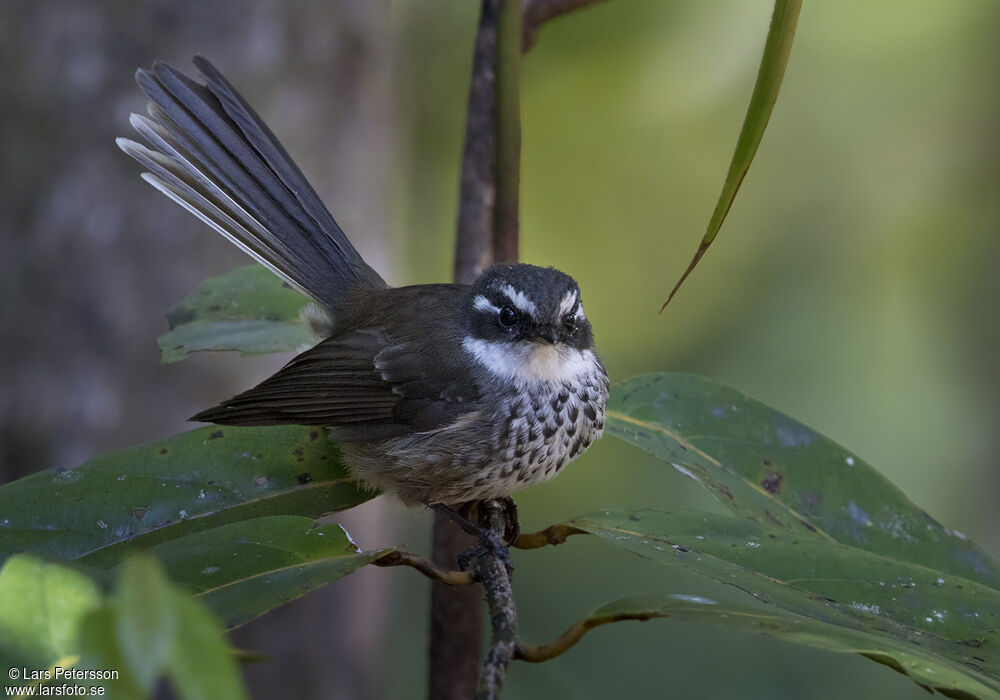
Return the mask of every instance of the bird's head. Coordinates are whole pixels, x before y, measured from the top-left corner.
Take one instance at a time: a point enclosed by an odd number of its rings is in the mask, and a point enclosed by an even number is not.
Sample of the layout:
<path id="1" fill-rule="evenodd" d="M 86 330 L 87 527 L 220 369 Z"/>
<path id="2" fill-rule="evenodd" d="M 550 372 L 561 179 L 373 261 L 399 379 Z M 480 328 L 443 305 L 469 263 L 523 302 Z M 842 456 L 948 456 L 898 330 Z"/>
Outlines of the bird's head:
<path id="1" fill-rule="evenodd" d="M 558 381 L 567 379 L 567 374 L 577 371 L 585 353 L 593 349 L 594 342 L 592 328 L 584 313 L 579 287 L 573 278 L 559 270 L 524 264 L 493 266 L 484 272 L 471 287 L 465 303 L 466 330 L 465 347 L 494 374 L 527 380 Z"/>

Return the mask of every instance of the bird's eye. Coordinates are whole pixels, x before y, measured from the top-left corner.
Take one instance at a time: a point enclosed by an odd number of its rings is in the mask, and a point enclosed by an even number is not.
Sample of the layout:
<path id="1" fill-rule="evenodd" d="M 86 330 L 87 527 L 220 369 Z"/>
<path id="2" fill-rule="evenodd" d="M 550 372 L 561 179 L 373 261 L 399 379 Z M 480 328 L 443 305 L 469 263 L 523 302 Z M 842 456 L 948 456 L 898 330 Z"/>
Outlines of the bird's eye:
<path id="1" fill-rule="evenodd" d="M 505 306 L 500 309 L 498 316 L 498 320 L 501 326 L 506 329 L 512 328 L 518 321 L 518 313 L 510 306 Z"/>
<path id="2" fill-rule="evenodd" d="M 575 330 L 576 326 L 576 315 L 568 314 L 563 317 L 563 324 L 566 331 L 571 333 Z"/>

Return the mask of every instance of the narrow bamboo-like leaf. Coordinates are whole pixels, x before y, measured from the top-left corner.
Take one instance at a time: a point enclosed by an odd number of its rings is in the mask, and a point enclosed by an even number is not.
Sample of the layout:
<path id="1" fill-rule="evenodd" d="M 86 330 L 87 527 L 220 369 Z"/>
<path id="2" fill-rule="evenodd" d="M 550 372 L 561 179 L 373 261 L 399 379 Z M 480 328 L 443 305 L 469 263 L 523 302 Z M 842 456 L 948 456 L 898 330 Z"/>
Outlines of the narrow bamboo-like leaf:
<path id="1" fill-rule="evenodd" d="M 232 629 L 314 589 L 351 573 L 380 557 L 390 550 L 359 552 L 344 529 L 337 524 L 321 525 L 308 518 L 292 516 L 271 516 L 233 523 L 189 535 L 154 547 L 152 551 L 165 567 L 171 579 L 189 589 Z"/>
<path id="2" fill-rule="evenodd" d="M 790 642 L 839 653 L 857 653 L 884 664 L 909 677 L 919 684 L 953 697 L 991 698 L 996 696 L 995 689 L 969 676 L 963 667 L 913 645 L 886 638 L 882 635 L 827 624 L 805 617 L 766 610 L 736 606 L 721 605 L 698 596 L 682 595 L 648 595 L 627 598 L 612 602 L 593 612 L 582 624 L 588 628 L 625 619 L 648 619 L 661 618 L 719 626 L 726 631 L 737 630 L 759 634 Z"/>
<path id="3" fill-rule="evenodd" d="M 259 428 L 239 428 L 211 426 L 100 457 L 72 470 L 46 470 L 0 487 L 0 560 L 16 552 L 29 552 L 60 559 L 81 559 L 93 567 L 108 568 L 123 560 L 130 548 L 146 548 L 191 533 L 231 522 L 269 515 L 301 515 L 312 518 L 352 507 L 374 496 L 352 484 L 336 446 L 328 440 L 325 429 L 291 426 Z M 45 502 L 59 507 L 39 508 Z"/>
<path id="4" fill-rule="evenodd" d="M 168 312 L 167 319 L 171 330 L 159 339 L 163 364 L 175 362 L 196 351 L 213 350 L 217 351 L 234 350 L 246 354 L 296 351 L 317 341 L 301 319 L 301 309 L 308 304 L 308 299 L 261 266 L 255 264 L 239 268 L 225 275 L 206 279 Z"/>
<path id="5" fill-rule="evenodd" d="M 776 0 L 775 7 L 760 66 L 748 108 L 723 187 L 701 243 L 688 266 L 671 291 L 661 310 L 667 306 L 685 280 L 697 265 L 716 237 L 755 155 L 770 117 L 780 89 L 791 48 L 802 0 Z"/>
<path id="6" fill-rule="evenodd" d="M 87 576 L 64 565 L 46 562 L 29 555 L 21 555 L 9 558 L 0 571 L 0 669 L 0 685 L 12 684 L 16 686 L 29 679 L 17 678 L 11 679 L 5 670 L 15 668 L 46 669 L 60 660 L 72 657 L 79 652 L 77 630 L 81 620 L 101 605 L 103 598 L 97 585 Z"/>
<path id="7" fill-rule="evenodd" d="M 797 421 L 733 389 L 693 375 L 670 373 L 636 376 L 614 387 L 608 406 L 608 431 L 649 451 L 708 488 L 719 501 L 737 515 L 790 532 L 813 534 L 898 560 L 926 566 L 950 576 L 959 576 L 1000 590 L 1000 564 L 962 534 L 947 529 L 907 499 L 903 493 L 858 456 Z"/>
<path id="8" fill-rule="evenodd" d="M 668 565 L 682 566 L 720 582 L 736 586 L 777 607 L 831 625 L 866 634 L 873 640 L 883 639 L 883 646 L 864 652 L 894 659 L 900 667 L 909 669 L 914 658 L 934 657 L 937 664 L 967 676 L 1000 696 L 1000 591 L 941 571 L 836 543 L 818 535 L 769 527 L 747 519 L 682 511 L 672 513 L 608 511 L 572 520 L 570 524 L 635 553 Z M 926 684 L 926 679 L 914 672 L 909 674 Z M 901 646 L 910 656 L 896 654 Z"/>

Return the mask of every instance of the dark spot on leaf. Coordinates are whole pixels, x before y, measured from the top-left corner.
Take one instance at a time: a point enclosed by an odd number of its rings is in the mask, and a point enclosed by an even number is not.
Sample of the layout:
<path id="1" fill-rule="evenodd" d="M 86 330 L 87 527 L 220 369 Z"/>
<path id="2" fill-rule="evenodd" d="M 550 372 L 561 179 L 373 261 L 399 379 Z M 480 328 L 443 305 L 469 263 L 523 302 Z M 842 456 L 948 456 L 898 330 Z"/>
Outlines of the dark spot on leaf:
<path id="1" fill-rule="evenodd" d="M 293 450 L 293 454 L 297 456 L 303 456 L 303 448 L 299 447 L 300 448 L 296 448 Z"/>
<path id="2" fill-rule="evenodd" d="M 724 485 L 719 484 L 716 488 L 717 492 L 725 496 L 730 500 L 735 500 L 730 490 Z"/>
<path id="3" fill-rule="evenodd" d="M 687 553 L 691 551 L 687 548 L 683 546 L 679 545 L 674 545 L 675 550 L 682 553 Z"/>
<path id="4" fill-rule="evenodd" d="M 772 471 L 765 476 L 761 483 L 766 492 L 772 494 L 780 494 L 783 475 L 777 472 Z M 769 464 L 768 460 L 765 460 L 765 464 Z"/>
<path id="5" fill-rule="evenodd" d="M 216 430 L 209 434 L 209 439 L 212 440 L 216 439 L 224 437 L 223 436 L 223 431 L 221 430 Z"/>
<path id="6" fill-rule="evenodd" d="M 639 518 L 633 514 L 630 514 L 628 517 L 630 521 L 637 522 L 639 521 Z"/>
<path id="7" fill-rule="evenodd" d="M 162 448 L 159 450 L 159 454 L 164 455 L 168 453 L 168 449 L 166 448 Z"/>
<path id="8" fill-rule="evenodd" d="M 980 648 L 983 644 L 983 640 L 979 639 L 971 639 L 967 640 L 961 641 L 961 644 L 972 647 L 976 648 Z M 972 658 L 978 658 L 977 656 Z"/>
<path id="9" fill-rule="evenodd" d="M 807 522 L 803 521 L 801 521 L 804 526 L 810 531 L 812 532 L 816 532 L 817 530 L 814 526 Z"/>
<path id="10" fill-rule="evenodd" d="M 142 520 L 148 513 L 148 509 L 139 507 L 132 510 L 132 514 L 134 518 Z"/>
<path id="11" fill-rule="evenodd" d="M 195 320 L 197 315 L 194 309 L 189 307 L 184 308 L 176 307 L 167 312 L 166 318 L 169 327 L 172 329 L 179 325 L 190 323 Z"/>
<path id="12" fill-rule="evenodd" d="M 217 312 L 221 310 L 221 306 L 217 304 L 213 304 L 208 307 L 210 311 Z"/>
<path id="13" fill-rule="evenodd" d="M 319 438 L 317 437 L 319 436 L 318 431 L 314 430 L 310 430 L 309 435 L 309 439 L 310 441 L 314 441 Z"/>
<path id="14" fill-rule="evenodd" d="M 296 478 L 299 484 L 304 485 L 310 483 L 312 479 L 311 475 L 307 472 L 299 474 Z"/>
<path id="15" fill-rule="evenodd" d="M 765 517 L 770 523 L 781 526 L 782 525 L 781 521 L 774 517 L 770 512 L 770 511 L 765 509 L 764 513 Z"/>
<path id="16" fill-rule="evenodd" d="M 764 458 L 763 463 L 766 466 L 770 466 L 771 464 L 771 460 L 767 459 L 765 459 Z"/>

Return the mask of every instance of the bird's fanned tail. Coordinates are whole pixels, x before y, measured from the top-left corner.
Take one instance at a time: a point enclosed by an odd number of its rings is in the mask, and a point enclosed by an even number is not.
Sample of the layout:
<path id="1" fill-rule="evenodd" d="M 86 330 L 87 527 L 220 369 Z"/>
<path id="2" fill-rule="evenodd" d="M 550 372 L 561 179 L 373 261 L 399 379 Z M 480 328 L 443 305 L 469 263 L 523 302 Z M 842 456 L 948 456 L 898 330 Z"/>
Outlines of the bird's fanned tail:
<path id="1" fill-rule="evenodd" d="M 331 311 L 345 299 L 347 290 L 387 287 L 381 277 L 365 263 L 278 140 L 228 81 L 203 57 L 194 61 L 208 85 L 198 84 L 162 62 L 136 73 L 137 82 L 150 99 L 147 118 L 133 113 L 130 124 L 148 141 L 150 148 L 129 139 L 117 139 L 118 146 L 150 170 L 142 176 L 156 188 L 194 214 L 268 268 Z"/>

